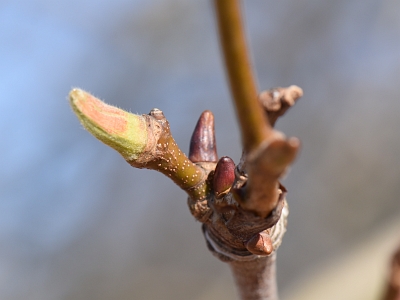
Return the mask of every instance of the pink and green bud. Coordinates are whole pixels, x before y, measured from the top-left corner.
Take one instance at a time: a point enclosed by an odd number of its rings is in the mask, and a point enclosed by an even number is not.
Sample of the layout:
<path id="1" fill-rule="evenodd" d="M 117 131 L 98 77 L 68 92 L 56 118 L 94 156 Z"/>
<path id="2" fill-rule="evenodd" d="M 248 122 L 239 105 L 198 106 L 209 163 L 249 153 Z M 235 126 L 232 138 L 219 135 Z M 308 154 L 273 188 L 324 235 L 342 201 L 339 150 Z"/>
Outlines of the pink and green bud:
<path id="1" fill-rule="evenodd" d="M 86 129 L 97 138 L 117 151 L 127 160 L 132 160 L 137 158 L 143 151 L 147 142 L 147 136 L 146 123 L 145 119 L 141 116 L 129 113 L 115 107 L 108 105 L 85 91 L 78 89 L 73 89 L 69 95 L 70 103 L 79 120 Z"/>

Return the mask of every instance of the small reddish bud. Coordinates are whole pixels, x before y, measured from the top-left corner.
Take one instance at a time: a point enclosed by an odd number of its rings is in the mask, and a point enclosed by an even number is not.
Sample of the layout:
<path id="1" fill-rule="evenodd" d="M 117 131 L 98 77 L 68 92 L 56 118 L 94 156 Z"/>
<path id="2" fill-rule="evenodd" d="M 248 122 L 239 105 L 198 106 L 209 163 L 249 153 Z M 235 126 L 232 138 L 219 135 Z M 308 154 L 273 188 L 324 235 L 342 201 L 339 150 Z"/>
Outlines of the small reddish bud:
<path id="1" fill-rule="evenodd" d="M 245 245 L 248 251 L 256 255 L 270 255 L 273 251 L 273 247 L 271 238 L 267 232 L 264 231 L 260 233 L 253 236 Z"/>
<path id="2" fill-rule="evenodd" d="M 221 198 L 229 192 L 234 182 L 235 178 L 235 165 L 232 159 L 226 156 L 220 159 L 217 164 L 214 175 L 213 180 L 213 187 L 216 198 Z"/>
<path id="3" fill-rule="evenodd" d="M 189 159 L 193 162 L 217 162 L 218 158 L 217 154 L 215 137 L 214 124 L 214 117 L 211 111 L 205 110 L 201 115 L 198 121 L 191 138 L 189 154 Z"/>

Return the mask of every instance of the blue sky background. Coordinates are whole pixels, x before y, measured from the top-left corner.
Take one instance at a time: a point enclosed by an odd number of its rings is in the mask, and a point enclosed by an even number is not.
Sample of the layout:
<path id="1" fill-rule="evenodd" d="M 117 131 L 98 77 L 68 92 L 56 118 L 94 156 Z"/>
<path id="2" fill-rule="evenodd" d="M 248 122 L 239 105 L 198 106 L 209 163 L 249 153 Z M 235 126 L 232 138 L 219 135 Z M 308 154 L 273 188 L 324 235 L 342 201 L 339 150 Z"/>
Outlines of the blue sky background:
<path id="1" fill-rule="evenodd" d="M 154 107 L 162 109 L 169 120 L 176 140 L 186 153 L 190 136 L 199 115 L 206 108 L 215 113 L 219 156 L 229 155 L 237 162 L 241 153 L 239 136 L 221 61 L 211 2 L 190 0 L 115 1 L 0 1 L 0 134 L 0 299 L 232 299 L 235 295 L 228 268 L 207 252 L 198 222 L 194 222 L 186 206 L 185 194 L 162 175 L 146 170 L 134 170 L 115 152 L 97 141 L 83 130 L 69 107 L 67 96 L 71 87 L 80 87 L 114 105 L 136 113 L 147 113 Z M 400 105 L 398 89 L 400 74 L 400 4 L 395 1 L 343 1 L 287 0 L 278 2 L 255 0 L 245 2 L 247 27 L 260 89 L 298 84 L 306 94 L 277 126 L 288 135 L 300 137 L 302 144 L 301 154 L 284 183 L 289 189 L 288 199 L 291 210 L 288 233 L 279 252 L 278 271 L 280 287 L 284 289 L 300 277 L 304 271 L 348 248 L 387 220 L 399 216 L 400 140 L 398 132 Z"/>

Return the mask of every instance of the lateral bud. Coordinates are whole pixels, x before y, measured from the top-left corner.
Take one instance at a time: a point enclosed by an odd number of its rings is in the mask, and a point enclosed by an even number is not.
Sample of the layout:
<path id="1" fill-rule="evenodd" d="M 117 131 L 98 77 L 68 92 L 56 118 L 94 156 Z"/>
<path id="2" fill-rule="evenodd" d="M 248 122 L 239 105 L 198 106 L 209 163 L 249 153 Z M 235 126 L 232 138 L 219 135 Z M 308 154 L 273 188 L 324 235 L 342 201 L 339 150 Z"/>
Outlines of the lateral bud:
<path id="1" fill-rule="evenodd" d="M 211 111 L 205 110 L 201 115 L 197 123 L 191 138 L 190 144 L 189 157 L 190 160 L 195 163 L 198 162 L 217 162 L 218 158 L 216 144 L 214 126 L 214 117 Z"/>
<path id="2" fill-rule="evenodd" d="M 270 255 L 273 251 L 273 247 L 271 238 L 269 234 L 265 231 L 263 231 L 253 236 L 245 245 L 248 251 L 256 255 Z"/>
<path id="3" fill-rule="evenodd" d="M 215 196 L 217 199 L 221 198 L 229 192 L 234 182 L 235 178 L 235 165 L 233 161 L 230 157 L 224 156 L 219 160 L 215 169 L 213 180 L 213 187 Z"/>
<path id="4" fill-rule="evenodd" d="M 270 122 L 271 126 L 274 126 L 278 118 L 284 114 L 292 106 L 293 106 L 298 99 L 303 96 L 303 90 L 297 86 L 293 85 L 286 88 L 279 87 L 264 91 L 259 94 L 259 100 L 264 108 Z"/>
<path id="5" fill-rule="evenodd" d="M 163 113 L 160 109 L 156 108 L 154 108 L 150 111 L 149 115 L 153 116 L 156 120 L 164 120 L 165 118 L 164 114 Z"/>

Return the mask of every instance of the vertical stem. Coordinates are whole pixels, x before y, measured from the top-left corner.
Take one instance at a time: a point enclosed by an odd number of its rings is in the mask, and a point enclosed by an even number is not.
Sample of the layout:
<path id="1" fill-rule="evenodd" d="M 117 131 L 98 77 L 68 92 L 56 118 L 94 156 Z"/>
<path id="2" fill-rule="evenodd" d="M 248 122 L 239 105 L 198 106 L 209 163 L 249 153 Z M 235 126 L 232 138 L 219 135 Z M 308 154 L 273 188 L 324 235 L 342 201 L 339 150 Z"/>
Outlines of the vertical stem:
<path id="1" fill-rule="evenodd" d="M 243 146 L 246 151 L 250 151 L 257 147 L 263 141 L 272 134 L 272 129 L 267 121 L 258 101 L 258 94 L 249 59 L 243 27 L 239 0 L 215 0 L 215 4 L 221 43 L 228 75 L 236 109 L 237 117 L 238 117 L 241 129 Z"/>
<path id="2" fill-rule="evenodd" d="M 258 100 L 258 94 L 247 49 L 240 7 L 240 0 L 214 0 L 222 48 L 237 116 L 240 124 L 242 140 L 244 151 L 248 153 L 259 148 L 262 143 L 273 135 L 273 130 L 268 121 Z M 260 258 L 250 261 L 233 261 L 229 263 L 237 285 L 241 298 L 245 300 L 274 300 L 278 299 L 277 293 L 275 263 L 275 253 L 270 256 Z"/>
<path id="3" fill-rule="evenodd" d="M 240 262 L 236 261 L 229 263 L 238 289 L 242 300 L 278 300 L 276 278 L 276 254 L 272 255 L 251 261 Z"/>

